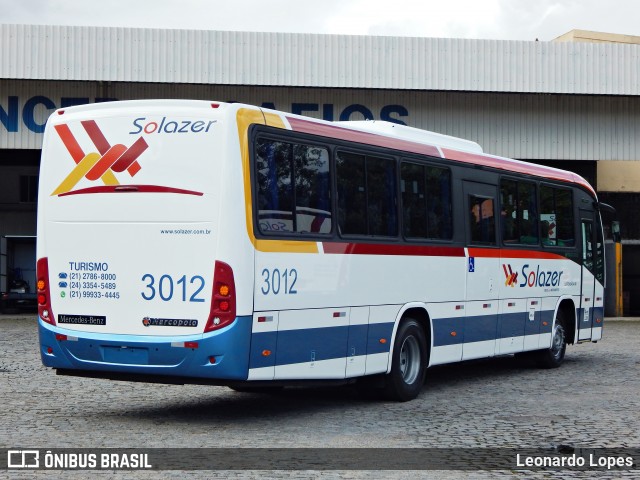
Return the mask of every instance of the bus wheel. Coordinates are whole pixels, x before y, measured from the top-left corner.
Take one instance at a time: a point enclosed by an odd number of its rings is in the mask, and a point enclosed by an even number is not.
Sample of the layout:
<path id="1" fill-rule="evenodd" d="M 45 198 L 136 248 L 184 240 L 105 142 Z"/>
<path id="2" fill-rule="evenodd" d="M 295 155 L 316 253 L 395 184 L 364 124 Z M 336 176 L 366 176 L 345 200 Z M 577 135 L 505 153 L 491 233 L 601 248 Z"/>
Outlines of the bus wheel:
<path id="1" fill-rule="evenodd" d="M 563 362 L 566 350 L 566 338 L 564 324 L 564 315 L 559 311 L 557 315 L 552 335 L 552 340 L 550 348 L 537 352 L 537 356 L 536 358 L 538 365 L 544 368 L 558 368 Z"/>
<path id="2" fill-rule="evenodd" d="M 387 396 L 391 399 L 399 401 L 407 401 L 416 398 L 420 392 L 424 383 L 427 357 L 425 334 L 419 323 L 415 319 L 407 318 L 401 322 L 397 332 L 392 355 L 392 365 L 390 373 L 385 378 L 385 389 Z"/>

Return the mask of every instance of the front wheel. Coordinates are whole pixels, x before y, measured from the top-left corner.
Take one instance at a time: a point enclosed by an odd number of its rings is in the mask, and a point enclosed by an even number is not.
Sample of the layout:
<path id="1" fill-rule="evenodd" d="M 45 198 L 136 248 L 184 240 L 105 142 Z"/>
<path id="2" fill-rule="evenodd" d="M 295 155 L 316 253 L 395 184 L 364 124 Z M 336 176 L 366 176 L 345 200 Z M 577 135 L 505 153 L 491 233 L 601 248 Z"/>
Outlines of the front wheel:
<path id="1" fill-rule="evenodd" d="M 408 318 L 403 320 L 398 329 L 392 355 L 392 365 L 390 373 L 385 378 L 385 390 L 389 398 L 399 401 L 408 401 L 417 397 L 424 383 L 427 359 L 427 351 L 425 335 L 423 329 L 416 320 Z"/>
<path id="2" fill-rule="evenodd" d="M 556 368 L 560 366 L 564 359 L 567 345 L 564 324 L 564 317 L 561 312 L 558 312 L 552 334 L 552 340 L 550 348 L 537 352 L 536 353 L 537 364 L 544 368 Z"/>

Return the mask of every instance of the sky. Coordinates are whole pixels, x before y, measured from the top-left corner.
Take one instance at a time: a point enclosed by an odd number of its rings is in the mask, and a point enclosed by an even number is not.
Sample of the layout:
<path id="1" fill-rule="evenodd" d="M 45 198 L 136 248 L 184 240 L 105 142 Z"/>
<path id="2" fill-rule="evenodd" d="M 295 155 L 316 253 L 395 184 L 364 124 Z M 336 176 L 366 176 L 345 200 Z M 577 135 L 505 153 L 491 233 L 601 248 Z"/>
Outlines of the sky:
<path id="1" fill-rule="evenodd" d="M 312 2 L 305 0 L 0 0 L 0 24 L 41 24 L 239 31 L 433 37 L 509 40 L 551 40 L 573 29 L 587 30 L 640 36 L 640 0 L 321 0 Z"/>

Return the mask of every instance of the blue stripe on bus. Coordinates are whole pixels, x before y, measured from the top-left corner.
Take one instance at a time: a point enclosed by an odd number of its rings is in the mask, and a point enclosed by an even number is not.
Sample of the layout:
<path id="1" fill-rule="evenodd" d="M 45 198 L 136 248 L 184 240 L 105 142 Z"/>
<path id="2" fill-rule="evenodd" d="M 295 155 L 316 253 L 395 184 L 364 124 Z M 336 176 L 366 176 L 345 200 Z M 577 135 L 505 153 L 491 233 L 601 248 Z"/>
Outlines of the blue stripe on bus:
<path id="1" fill-rule="evenodd" d="M 367 341 L 369 329 L 369 324 L 359 325 L 349 325 L 347 356 L 349 357 L 362 355 L 367 353 Z"/>
<path id="2" fill-rule="evenodd" d="M 391 338 L 394 326 L 393 322 L 389 323 L 380 323 L 370 324 L 369 327 L 367 339 L 367 354 L 369 355 L 388 352 L 391 346 Z M 384 343 L 380 342 L 383 339 L 387 341 Z"/>
<path id="3" fill-rule="evenodd" d="M 541 312 L 540 334 L 551 333 L 554 321 L 554 316 L 555 312 L 552 310 L 546 310 Z"/>
<path id="4" fill-rule="evenodd" d="M 440 318 L 433 320 L 433 346 L 437 347 L 520 336 L 542 334 L 551 332 L 554 315 L 554 311 L 548 311 L 536 312 L 534 321 L 529 321 L 527 311 L 514 314 L 503 314 L 496 316 L 492 315 L 468 317 Z M 457 333 L 452 336 L 452 332 Z M 547 325 L 542 324 L 546 321 Z"/>
<path id="5" fill-rule="evenodd" d="M 590 321 L 586 322 L 584 320 L 584 316 L 585 308 L 577 308 L 578 322 L 578 326 L 579 330 L 590 330 L 593 328 L 598 328 L 603 326 L 604 314 L 604 307 L 591 307 L 592 311 Z M 600 323 L 596 323 L 596 319 L 600 319 Z"/>
<path id="6" fill-rule="evenodd" d="M 275 365 L 276 351 L 277 331 L 257 333 L 252 334 L 250 353 L 249 369 L 271 367 Z"/>
<path id="7" fill-rule="evenodd" d="M 593 327 L 595 328 L 602 327 L 602 326 L 604 319 L 604 307 L 594 307 L 593 310 Z M 600 322 L 596 321 L 600 319 Z"/>
<path id="8" fill-rule="evenodd" d="M 394 323 L 388 322 L 377 324 L 329 327 L 308 329 L 288 330 L 277 332 L 254 333 L 252 337 L 249 369 L 292 364 L 389 352 Z M 554 311 L 535 312 L 534 320 L 530 321 L 528 312 L 509 314 L 433 319 L 433 346 L 437 347 L 521 336 L 551 333 Z M 273 353 L 267 356 L 261 353 L 266 349 Z M 542 325 L 545 320 L 547 325 Z"/>
<path id="9" fill-rule="evenodd" d="M 394 322 L 364 325 L 343 326 L 256 333 L 252 335 L 251 355 L 249 369 L 334 359 L 354 356 L 369 355 L 388 352 L 390 348 Z M 261 354 L 265 349 L 274 352 L 267 356 Z M 386 340 L 382 344 L 381 339 Z"/>
<path id="10" fill-rule="evenodd" d="M 457 318 L 442 318 L 434 319 L 432 323 L 433 329 L 433 342 L 434 346 L 440 346 L 453 345 L 463 343 L 464 326 L 465 318 L 463 317 L 459 317 Z M 455 332 L 455 335 L 451 334 Z"/>
<path id="11" fill-rule="evenodd" d="M 41 350 L 44 365 L 56 368 L 69 368 L 237 379 L 246 379 L 248 369 L 376 354 L 389 352 L 394 322 L 371 324 L 294 330 L 251 334 L 252 317 L 238 317 L 235 323 L 222 330 L 202 335 L 167 337 L 97 334 L 73 331 L 39 322 Z M 433 319 L 433 347 L 528 335 L 551 333 L 555 311 L 536 312 L 534 322 L 528 321 L 528 313 Z M 199 345 L 198 349 L 173 348 L 171 342 L 197 341 Z M 56 332 L 78 337 L 77 341 L 59 342 L 55 337 Z M 602 307 L 596 307 L 593 314 L 602 316 Z M 217 357 L 217 363 L 212 365 L 209 361 L 210 356 Z M 47 353 L 48 346 L 54 350 L 52 354 Z M 130 348 L 123 351 L 123 344 Z"/>
<path id="12" fill-rule="evenodd" d="M 530 320 L 529 313 L 525 313 L 525 335 L 532 335 L 539 334 L 541 325 L 542 313 L 539 311 L 535 311 L 533 320 Z"/>
<path id="13" fill-rule="evenodd" d="M 277 337 L 277 343 L 275 365 L 283 365 L 347 357 L 347 344 L 348 326 L 315 328 L 300 330 L 289 330 L 279 331 Z"/>
<path id="14" fill-rule="evenodd" d="M 499 327 L 499 333 L 498 337 L 503 338 L 516 337 L 525 335 L 526 329 L 526 324 L 528 321 L 528 312 L 520 312 L 516 313 L 500 314 Z"/>
<path id="15" fill-rule="evenodd" d="M 461 336 L 460 343 L 467 343 L 491 340 L 495 339 L 499 336 L 497 331 L 498 321 L 498 314 L 493 315 L 483 315 L 464 318 L 464 330 L 461 335 L 457 335 L 456 338 Z"/>

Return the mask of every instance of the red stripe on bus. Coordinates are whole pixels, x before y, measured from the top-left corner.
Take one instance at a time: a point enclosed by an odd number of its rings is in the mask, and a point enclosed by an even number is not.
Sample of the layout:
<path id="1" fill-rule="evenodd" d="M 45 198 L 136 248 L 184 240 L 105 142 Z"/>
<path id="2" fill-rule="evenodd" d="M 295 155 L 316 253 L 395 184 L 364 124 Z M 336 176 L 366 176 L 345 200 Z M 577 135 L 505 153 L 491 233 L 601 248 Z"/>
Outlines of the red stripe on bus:
<path id="1" fill-rule="evenodd" d="M 543 251 L 531 250 L 519 250 L 501 249 L 479 248 L 468 248 L 468 257 L 489 258 L 509 258 L 528 259 L 526 258 L 535 259 L 566 259 L 566 257 L 555 253 Z"/>
<path id="2" fill-rule="evenodd" d="M 442 158 L 437 147 L 389 137 L 372 133 L 358 131 L 337 126 L 314 122 L 291 117 L 286 117 L 293 130 L 306 133 L 343 140 L 383 147 Z"/>
<path id="3" fill-rule="evenodd" d="M 323 242 L 324 254 L 367 255 L 425 256 L 444 257 L 465 257 L 465 249 L 461 247 L 406 245 L 333 242 Z M 558 254 L 544 251 L 524 250 L 491 249 L 487 248 L 468 248 L 468 256 L 479 258 L 494 258 L 549 259 L 554 260 L 567 258 Z"/>
<path id="4" fill-rule="evenodd" d="M 460 247 L 405 245 L 383 244 L 345 243 L 323 242 L 324 254 L 342 254 L 365 255 L 387 255 L 410 256 L 429 256 L 452 257 L 465 257 L 464 248 Z"/>

